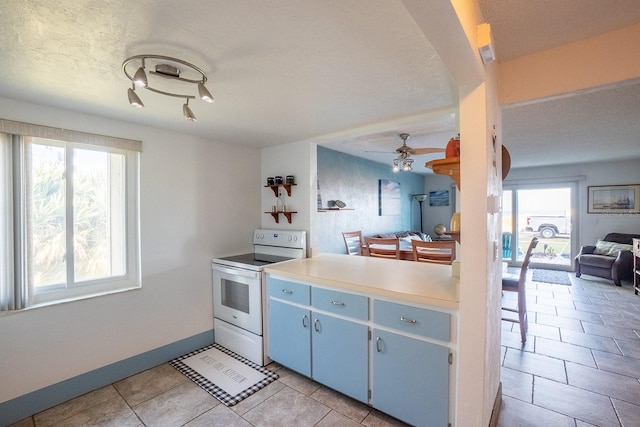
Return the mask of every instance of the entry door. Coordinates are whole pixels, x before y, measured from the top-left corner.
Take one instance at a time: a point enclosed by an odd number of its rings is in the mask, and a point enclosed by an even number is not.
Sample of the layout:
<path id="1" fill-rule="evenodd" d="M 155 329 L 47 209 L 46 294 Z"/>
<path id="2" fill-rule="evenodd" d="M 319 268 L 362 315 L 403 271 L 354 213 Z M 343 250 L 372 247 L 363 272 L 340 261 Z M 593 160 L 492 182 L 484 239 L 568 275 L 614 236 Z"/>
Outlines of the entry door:
<path id="1" fill-rule="evenodd" d="M 535 236 L 539 238 L 539 243 L 534 250 L 531 261 L 532 266 L 565 270 L 570 270 L 573 256 L 574 243 L 572 239 L 575 220 L 573 216 L 574 194 L 574 185 L 564 185 L 545 187 L 510 188 L 506 186 L 503 192 L 503 259 L 513 265 L 520 265 L 531 239 Z"/>

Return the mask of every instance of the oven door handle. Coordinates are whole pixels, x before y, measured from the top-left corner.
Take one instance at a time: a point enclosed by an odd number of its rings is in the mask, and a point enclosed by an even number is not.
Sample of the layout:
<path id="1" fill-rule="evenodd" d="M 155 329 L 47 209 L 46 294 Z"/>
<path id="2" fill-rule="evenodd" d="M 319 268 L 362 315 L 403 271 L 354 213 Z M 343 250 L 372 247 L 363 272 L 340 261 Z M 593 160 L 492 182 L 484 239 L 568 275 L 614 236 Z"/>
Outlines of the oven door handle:
<path id="1" fill-rule="evenodd" d="M 213 267 L 214 272 L 215 271 L 219 271 L 223 273 L 231 275 L 235 275 L 252 278 L 258 278 L 258 272 L 251 271 L 239 269 L 229 268 L 217 265 Z"/>

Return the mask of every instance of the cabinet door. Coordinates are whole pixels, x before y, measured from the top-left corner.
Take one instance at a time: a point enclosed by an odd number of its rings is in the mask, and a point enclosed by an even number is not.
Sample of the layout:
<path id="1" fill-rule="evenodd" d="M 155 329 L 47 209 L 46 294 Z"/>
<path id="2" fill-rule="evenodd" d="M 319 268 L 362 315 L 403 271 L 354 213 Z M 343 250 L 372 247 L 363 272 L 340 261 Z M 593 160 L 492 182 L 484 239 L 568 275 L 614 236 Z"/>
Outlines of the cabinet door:
<path id="1" fill-rule="evenodd" d="M 415 426 L 433 426 L 444 427 L 448 426 L 449 400 L 449 377 L 448 348 L 390 332 L 374 329 L 372 342 L 373 364 L 372 404 L 376 408 Z"/>
<path id="2" fill-rule="evenodd" d="M 368 326 L 313 312 L 312 333 L 312 369 L 313 379 L 329 387 L 363 402 L 367 403 L 368 381 Z"/>
<path id="3" fill-rule="evenodd" d="M 270 358 L 281 364 L 306 376 L 311 377 L 311 359 L 310 332 L 311 318 L 308 310 L 270 299 L 268 314 L 268 345 Z"/>

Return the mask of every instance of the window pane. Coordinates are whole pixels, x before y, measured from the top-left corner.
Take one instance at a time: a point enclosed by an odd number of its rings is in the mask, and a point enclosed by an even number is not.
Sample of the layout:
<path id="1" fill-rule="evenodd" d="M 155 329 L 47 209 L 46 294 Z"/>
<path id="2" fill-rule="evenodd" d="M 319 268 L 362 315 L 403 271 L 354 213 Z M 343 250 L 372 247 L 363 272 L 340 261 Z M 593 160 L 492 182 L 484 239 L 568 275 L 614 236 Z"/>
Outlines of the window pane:
<path id="1" fill-rule="evenodd" d="M 58 284 L 62 285 L 66 283 L 66 264 L 65 260 L 66 246 L 65 223 L 65 183 L 64 179 L 65 167 L 64 147 L 60 147 L 36 144 L 28 144 L 26 150 L 28 166 L 26 170 L 27 184 L 27 222 L 29 237 L 29 268 L 31 283 L 36 289 Z"/>
<path id="2" fill-rule="evenodd" d="M 74 245 L 74 274 L 77 282 L 125 275 L 125 214 L 124 155 L 84 149 L 73 149 L 74 167 L 73 179 Z"/>

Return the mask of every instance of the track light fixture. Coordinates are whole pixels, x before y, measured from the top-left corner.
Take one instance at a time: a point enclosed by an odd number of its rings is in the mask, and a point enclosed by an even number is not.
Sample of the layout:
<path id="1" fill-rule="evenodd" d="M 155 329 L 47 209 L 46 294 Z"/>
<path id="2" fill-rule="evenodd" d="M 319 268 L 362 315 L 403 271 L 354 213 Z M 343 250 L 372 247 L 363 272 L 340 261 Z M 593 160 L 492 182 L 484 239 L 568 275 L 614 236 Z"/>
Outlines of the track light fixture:
<path id="1" fill-rule="evenodd" d="M 133 87 L 128 89 L 128 95 L 129 103 L 133 106 L 138 108 L 142 108 L 145 106 L 144 105 L 141 100 L 135 92 L 135 85 L 131 85 Z"/>
<path id="2" fill-rule="evenodd" d="M 189 99 L 187 98 L 185 103 L 183 106 L 183 116 L 184 114 L 186 120 L 194 122 L 198 120 L 197 119 L 188 105 Z"/>
<path id="3" fill-rule="evenodd" d="M 152 76 L 197 85 L 197 89 L 199 98 L 206 102 L 211 103 L 215 101 L 210 91 L 206 88 L 207 76 L 200 68 L 188 62 L 172 57 L 157 55 L 137 55 L 126 59 L 122 65 L 123 70 L 125 74 L 133 83 L 132 88 L 128 89 L 128 98 L 131 105 L 139 108 L 143 108 L 144 104 L 135 92 L 135 87 L 138 86 L 156 93 L 172 97 L 183 98 L 187 101 L 183 105 L 183 114 L 186 120 L 195 122 L 197 119 L 188 104 L 190 99 L 196 99 L 195 95 L 185 94 L 167 90 L 161 90 L 151 86 L 146 70 L 148 61 L 155 63 L 155 71 L 148 72 Z M 187 74 L 191 74 L 194 76 L 184 77 L 180 76 L 181 71 L 179 65 L 186 66 L 184 70 Z M 127 67 L 131 64 L 139 65 L 134 74 L 131 74 Z M 157 78 L 157 82 L 161 81 Z"/>
<path id="4" fill-rule="evenodd" d="M 199 84 L 198 82 L 198 92 L 201 99 L 206 102 L 212 103 L 214 102 L 214 98 L 201 81 Z"/>

